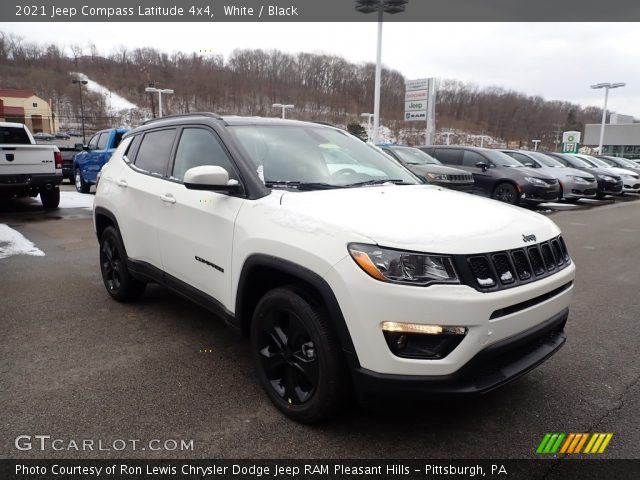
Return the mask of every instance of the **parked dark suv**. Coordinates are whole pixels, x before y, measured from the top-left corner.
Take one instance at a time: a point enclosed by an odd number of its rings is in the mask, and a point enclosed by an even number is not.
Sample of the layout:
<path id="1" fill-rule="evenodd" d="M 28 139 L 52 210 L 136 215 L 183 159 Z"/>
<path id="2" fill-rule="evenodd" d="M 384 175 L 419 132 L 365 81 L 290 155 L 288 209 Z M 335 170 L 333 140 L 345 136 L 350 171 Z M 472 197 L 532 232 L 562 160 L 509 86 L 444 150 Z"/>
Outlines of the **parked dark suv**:
<path id="1" fill-rule="evenodd" d="M 559 183 L 557 179 L 547 174 L 526 167 L 507 155 L 499 151 L 475 147 L 459 146 L 424 146 L 419 149 L 436 158 L 442 163 L 463 169 L 473 174 L 475 182 L 473 193 L 490 197 L 500 201 L 517 205 L 521 203 L 532 204 L 559 200 Z"/>

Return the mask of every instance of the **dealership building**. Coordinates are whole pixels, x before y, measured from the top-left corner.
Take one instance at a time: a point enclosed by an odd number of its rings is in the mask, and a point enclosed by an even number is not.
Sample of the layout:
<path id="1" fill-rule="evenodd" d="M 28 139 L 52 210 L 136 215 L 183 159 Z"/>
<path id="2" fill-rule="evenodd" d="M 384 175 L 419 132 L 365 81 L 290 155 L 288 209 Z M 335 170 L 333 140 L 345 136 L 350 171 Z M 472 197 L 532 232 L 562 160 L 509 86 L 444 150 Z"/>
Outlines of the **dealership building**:
<path id="1" fill-rule="evenodd" d="M 640 158 L 640 123 L 634 123 L 634 118 L 626 115 L 612 114 L 610 118 L 610 123 L 606 124 L 603 143 L 603 154 L 636 159 Z M 584 136 L 582 144 L 585 146 L 598 147 L 600 139 L 601 124 L 586 124 L 585 129 Z"/>
<path id="2" fill-rule="evenodd" d="M 54 133 L 58 131 L 58 124 L 56 116 L 53 113 L 49 102 L 35 95 L 33 91 L 29 90 L 9 89 L 0 89 L 0 121 L 23 123 L 34 133 L 44 132 L 47 133 Z"/>

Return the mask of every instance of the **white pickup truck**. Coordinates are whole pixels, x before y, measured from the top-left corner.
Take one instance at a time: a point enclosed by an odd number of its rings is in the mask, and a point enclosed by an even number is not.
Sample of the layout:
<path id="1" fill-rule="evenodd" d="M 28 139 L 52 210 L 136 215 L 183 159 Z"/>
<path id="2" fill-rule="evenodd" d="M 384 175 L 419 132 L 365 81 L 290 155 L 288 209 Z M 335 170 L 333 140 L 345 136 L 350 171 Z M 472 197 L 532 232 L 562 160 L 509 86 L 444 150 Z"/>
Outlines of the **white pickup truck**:
<path id="1" fill-rule="evenodd" d="M 0 122 L 0 199 L 29 196 L 34 197 L 39 194 L 44 208 L 57 208 L 60 200 L 59 185 L 62 181 L 62 156 L 57 146 L 53 145 L 37 145 L 31 133 L 25 125 L 20 123 Z"/>

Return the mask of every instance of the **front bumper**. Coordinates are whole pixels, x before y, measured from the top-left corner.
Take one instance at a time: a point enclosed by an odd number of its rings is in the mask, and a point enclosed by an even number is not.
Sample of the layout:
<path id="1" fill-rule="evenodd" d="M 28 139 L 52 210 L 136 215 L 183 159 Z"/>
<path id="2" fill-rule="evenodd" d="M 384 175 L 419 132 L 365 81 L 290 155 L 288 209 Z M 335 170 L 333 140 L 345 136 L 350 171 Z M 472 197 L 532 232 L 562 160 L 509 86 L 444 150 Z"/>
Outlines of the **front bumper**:
<path id="1" fill-rule="evenodd" d="M 526 182 L 523 186 L 519 187 L 520 195 L 522 201 L 532 203 L 551 202 L 559 200 L 559 184 L 544 186 L 537 186 Z"/>
<path id="2" fill-rule="evenodd" d="M 603 180 L 598 180 L 598 195 L 620 195 L 623 191 L 624 186 L 622 180 L 616 182 L 612 182 Z"/>
<path id="3" fill-rule="evenodd" d="M 351 258 L 347 256 L 324 275 L 335 294 L 346 323 L 360 367 L 378 374 L 388 374 L 418 376 L 445 376 L 453 374 L 462 368 L 478 354 L 490 346 L 536 327 L 555 315 L 568 309 L 572 297 L 575 266 L 573 262 L 561 270 L 538 280 L 514 287 L 488 292 L 483 292 L 466 285 L 433 285 L 426 287 L 394 284 L 375 280 L 362 271 Z M 389 348 L 381 328 L 381 323 L 386 321 L 447 326 L 461 326 L 467 328 L 467 334 L 457 347 L 444 358 L 437 360 L 405 358 L 394 355 Z"/>
<path id="4" fill-rule="evenodd" d="M 596 180 L 590 183 L 579 183 L 572 180 L 565 180 L 562 181 L 562 194 L 564 199 L 594 198 L 596 196 L 598 189 L 598 184 Z"/>
<path id="5" fill-rule="evenodd" d="M 623 192 L 628 193 L 639 193 L 640 191 L 640 183 L 638 180 L 632 179 L 627 180 L 625 177 L 623 180 L 624 183 L 623 188 Z"/>
<path id="6" fill-rule="evenodd" d="M 524 332 L 491 345 L 478 353 L 463 367 L 451 375 L 435 376 L 424 376 L 381 374 L 362 368 L 356 370 L 354 374 L 354 383 L 357 391 L 362 399 L 380 398 L 436 398 L 440 396 L 483 394 L 518 378 L 541 364 L 561 348 L 567 339 L 564 330 L 569 310 L 567 308 L 538 325 Z"/>

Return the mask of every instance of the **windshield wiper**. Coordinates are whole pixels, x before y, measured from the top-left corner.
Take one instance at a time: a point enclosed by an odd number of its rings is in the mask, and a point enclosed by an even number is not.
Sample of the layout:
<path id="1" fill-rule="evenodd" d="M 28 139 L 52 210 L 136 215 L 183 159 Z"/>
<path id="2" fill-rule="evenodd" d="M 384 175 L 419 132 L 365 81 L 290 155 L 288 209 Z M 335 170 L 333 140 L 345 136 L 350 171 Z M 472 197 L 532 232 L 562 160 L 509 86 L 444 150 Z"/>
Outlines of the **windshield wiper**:
<path id="1" fill-rule="evenodd" d="M 345 185 L 345 187 L 353 187 L 373 185 L 380 185 L 388 183 L 392 183 L 398 185 L 408 184 L 402 180 L 396 179 L 380 179 L 376 180 L 370 180 L 348 184 Z"/>
<path id="2" fill-rule="evenodd" d="M 344 188 L 339 185 L 334 185 L 322 182 L 311 182 L 289 181 L 266 181 L 265 186 L 272 188 L 294 188 L 300 190 L 318 190 L 325 189 Z"/>

